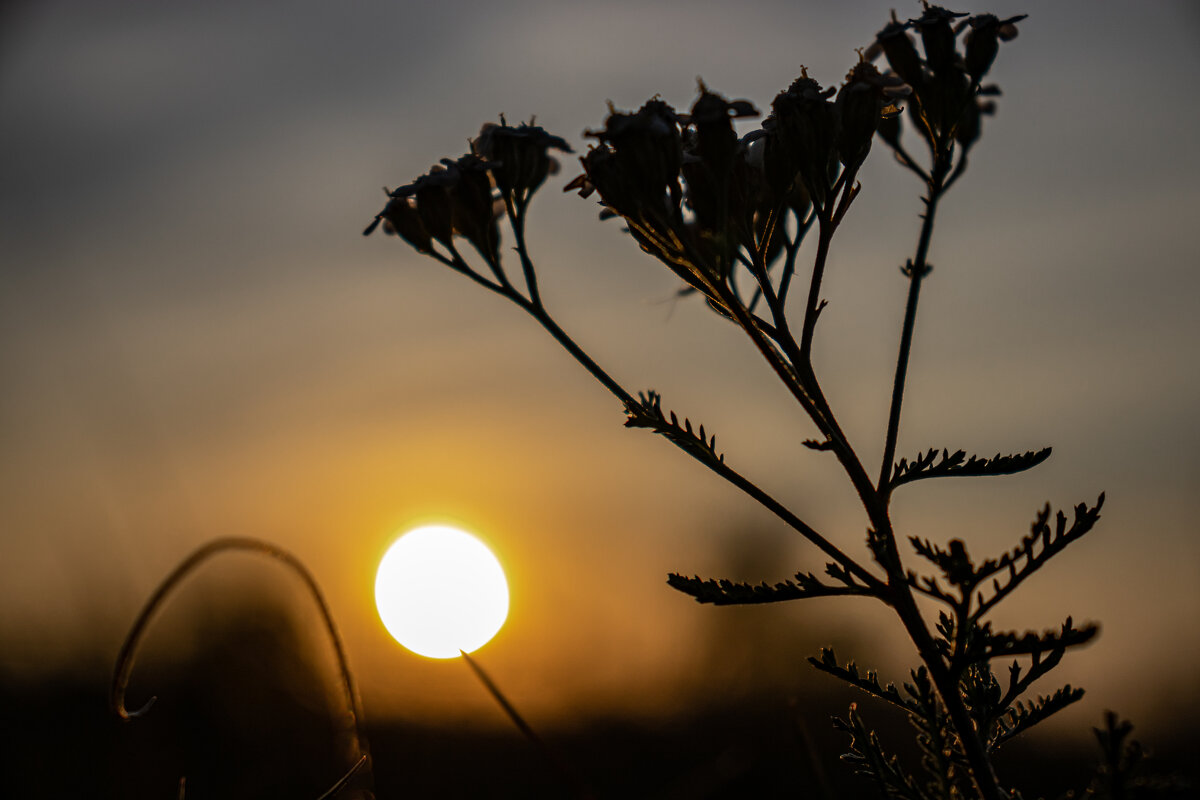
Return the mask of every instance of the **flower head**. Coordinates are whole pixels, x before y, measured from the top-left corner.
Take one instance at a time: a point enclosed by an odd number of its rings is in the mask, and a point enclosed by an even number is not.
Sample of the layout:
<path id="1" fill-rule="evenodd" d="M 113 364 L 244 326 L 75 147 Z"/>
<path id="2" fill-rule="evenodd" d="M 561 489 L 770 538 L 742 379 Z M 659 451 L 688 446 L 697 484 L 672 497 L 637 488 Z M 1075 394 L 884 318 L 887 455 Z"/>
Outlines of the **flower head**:
<path id="1" fill-rule="evenodd" d="M 1017 36 L 1016 22 L 1025 19 L 1026 15 L 1019 15 L 1002 20 L 991 14 L 980 14 L 968 20 L 970 29 L 965 38 L 965 66 L 973 81 L 977 84 L 987 72 L 997 55 L 1000 41 L 1010 41 Z"/>
<path id="2" fill-rule="evenodd" d="M 369 236 L 382 221 L 386 233 L 397 233 L 422 253 L 433 252 L 433 241 L 453 250 L 453 237 L 457 235 L 467 239 L 490 262 L 498 260 L 499 233 L 493 201 L 492 165 L 471 153 L 456 160 L 446 159 L 413 182 L 388 193 L 390 201 L 363 233 Z"/>
<path id="3" fill-rule="evenodd" d="M 953 24 L 954 20 L 966 16 L 965 13 L 952 12 L 942 7 L 930 5 L 926 2 L 923 15 L 910 23 L 920 34 L 925 53 L 925 61 L 935 74 L 940 75 L 957 70 L 959 59 L 956 48 L 956 35 Z"/>
<path id="4" fill-rule="evenodd" d="M 1001 19 L 991 14 L 981 14 L 962 20 L 966 15 L 924 1 L 924 12 L 919 18 L 900 22 L 893 13 L 891 22 L 879 32 L 870 51 L 884 53 L 893 72 L 911 87 L 910 111 L 907 115 L 933 150 L 943 153 L 955 141 L 965 150 L 979 137 L 981 116 L 991 113 L 994 104 L 979 100 L 990 88 L 979 86 L 995 59 L 1001 41 L 1009 41 L 1017 35 L 1016 23 L 1027 17 L 1022 15 Z M 885 119 L 877 128 L 884 139 L 894 146 L 898 146 L 900 124 Z M 915 30 L 920 34 L 924 55 L 919 55 L 908 30 Z M 958 47 L 958 37 L 965 31 L 963 49 Z"/>
<path id="5" fill-rule="evenodd" d="M 548 174 L 556 169 L 557 163 L 548 153 L 551 148 L 567 153 L 573 152 L 565 140 L 549 133 L 539 126 L 528 123 L 514 127 L 508 126 L 502 115 L 500 124 L 485 122 L 478 137 L 471 141 L 472 153 L 491 164 L 491 170 L 497 186 L 502 193 L 516 192 L 520 194 L 531 193 L 541 186 Z"/>
<path id="6" fill-rule="evenodd" d="M 900 112 L 893 101 L 910 93 L 910 88 L 897 76 L 884 76 L 869 62 L 862 60 L 852 68 L 846 77 L 846 82 L 838 92 L 836 103 L 839 113 L 840 126 L 838 140 L 838 152 L 841 163 L 850 170 L 862 164 L 868 154 L 873 136 L 885 116 L 894 116 Z"/>
<path id="7" fill-rule="evenodd" d="M 908 31 L 912 22 L 902 22 L 897 19 L 893 10 L 891 22 L 876 35 L 876 46 L 882 50 L 892 71 L 906 83 L 915 88 L 923 82 L 923 62 Z"/>
<path id="8" fill-rule="evenodd" d="M 732 124 L 733 119 L 757 116 L 758 112 L 748 100 L 729 101 L 720 95 L 712 92 L 700 81 L 700 96 L 693 105 L 690 113 L 684 120 L 690 124 L 695 132 L 694 152 L 714 173 L 723 174 L 731 168 L 738 145 L 737 137 Z"/>
<path id="9" fill-rule="evenodd" d="M 791 193 L 798 181 L 818 204 L 824 202 L 836 164 L 836 143 L 839 120 L 837 110 L 829 99 L 837 90 L 833 88 L 824 89 L 802 69 L 802 75 L 772 101 L 772 113 L 763 123 L 766 139 L 764 165 L 768 182 L 776 196 L 783 197 Z"/>
<path id="10" fill-rule="evenodd" d="M 681 198 L 679 176 L 683 155 L 680 119 L 672 107 L 660 100 L 651 99 L 635 113 L 623 113 L 612 110 L 602 130 L 588 131 L 584 135 L 600 140 L 581 160 L 586 174 L 568 185 L 568 189 L 579 188 L 583 197 L 597 189 L 604 203 L 623 216 L 636 218 L 647 212 L 654 214 L 668 213 L 671 208 L 678 210 Z"/>

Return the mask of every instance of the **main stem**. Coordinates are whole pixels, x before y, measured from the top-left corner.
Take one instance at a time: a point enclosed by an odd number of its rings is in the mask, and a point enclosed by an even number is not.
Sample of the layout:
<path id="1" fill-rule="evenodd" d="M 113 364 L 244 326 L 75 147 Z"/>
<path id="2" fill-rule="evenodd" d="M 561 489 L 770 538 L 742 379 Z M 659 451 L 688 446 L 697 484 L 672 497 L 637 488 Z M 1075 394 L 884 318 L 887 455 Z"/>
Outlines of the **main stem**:
<path id="1" fill-rule="evenodd" d="M 927 259 L 938 202 L 944 190 L 951 159 L 949 151 L 941 149 L 929 176 L 925 212 L 914 259 L 908 267 L 910 281 L 890 408 L 889 417 L 874 512 L 886 526 L 887 539 L 894 565 L 889 571 L 890 601 L 928 669 L 960 741 L 976 787 L 984 800 L 1004 800 L 1005 794 L 999 785 L 985 747 L 960 693 L 958 679 L 938 651 L 901 568 L 888 512 L 889 481 L 895 455 L 901 411 L 921 284 L 929 269 Z"/>
<path id="2" fill-rule="evenodd" d="M 906 584 L 893 586 L 892 604 L 914 643 L 931 676 L 957 734 L 971 772 L 972 779 L 983 800 L 1006 800 L 1007 795 L 999 785 L 986 749 L 960 693 L 957 676 L 952 673 L 948 665 L 939 653 L 916 604 L 910 588 Z"/>

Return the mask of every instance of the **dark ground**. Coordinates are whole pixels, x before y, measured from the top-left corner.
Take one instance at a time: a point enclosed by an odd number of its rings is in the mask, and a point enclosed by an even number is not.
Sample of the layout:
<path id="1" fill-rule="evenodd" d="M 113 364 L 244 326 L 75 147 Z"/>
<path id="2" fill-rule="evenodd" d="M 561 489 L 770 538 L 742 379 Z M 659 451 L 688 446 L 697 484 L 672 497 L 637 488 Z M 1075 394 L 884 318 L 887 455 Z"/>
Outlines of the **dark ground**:
<path id="1" fill-rule="evenodd" d="M 180 775 L 188 775 L 186 798 L 318 798 L 345 771 L 328 711 L 298 702 L 288 691 L 268 690 L 257 679 L 243 691 L 195 684 L 162 690 L 160 702 L 145 719 L 123 724 L 108 713 L 104 693 L 95 684 L 63 683 L 21 687 L 7 684 L 0 692 L 0 776 L 0 796 L 15 798 L 176 798 Z M 541 731 L 542 736 L 598 798 L 877 797 L 872 787 L 836 759 L 845 748 L 845 738 L 829 729 L 827 720 L 855 698 L 840 691 L 802 701 L 766 698 L 648 725 L 613 718 L 577 731 Z M 377 720 L 367 725 L 377 797 L 514 798 L 570 796 L 556 772 L 518 731 L 428 727 Z M 1014 742 L 1000 764 L 1001 775 L 1023 788 L 1026 798 L 1053 797 L 1086 784 L 1095 755 L 1055 752 L 1049 745 Z M 1155 745 L 1155 761 L 1162 771 L 1186 775 L 1196 786 L 1195 743 L 1200 730 L 1144 732 Z M 909 737 L 895 716 L 866 699 L 859 709 L 901 753 Z M 1176 792 L 1168 797 L 1194 797 L 1190 792 Z"/>
<path id="2" fill-rule="evenodd" d="M 123 724 L 107 710 L 107 667 L 81 664 L 76 678 L 60 677 L 31 684 L 0 674 L 0 798 L 178 798 L 179 776 L 187 775 L 186 799 L 319 798 L 350 766 L 339 753 L 327 688 L 296 654 L 295 635 L 287 617 L 260 609 L 205 635 L 205 646 L 170 666 L 139 664 L 142 684 L 151 670 L 160 701 L 144 719 Z M 906 721 L 875 701 L 816 676 L 804 696 L 761 695 L 697 708 L 690 716 L 649 723 L 617 719 L 590 721 L 579 730 L 538 732 L 597 798 L 736 798 L 760 796 L 826 799 L 879 796 L 837 758 L 846 748 L 845 736 L 830 730 L 829 718 L 854 702 L 888 747 L 909 760 L 915 756 Z M 516 729 L 478 730 L 462 727 L 431 727 L 374 718 L 365 710 L 372 763 L 376 797 L 517 798 L 570 796 L 557 772 Z M 998 762 L 1002 780 L 1020 786 L 1026 798 L 1054 798 L 1085 785 L 1099 752 L 1064 752 L 1045 739 L 1012 742 Z M 1174 730 L 1137 730 L 1153 748 L 1159 770 L 1184 776 L 1197 786 L 1196 746 L 1200 729 L 1193 720 Z M 130 700 L 133 706 L 145 700 L 140 687 Z M 1196 797 L 1183 790 L 1163 797 Z"/>

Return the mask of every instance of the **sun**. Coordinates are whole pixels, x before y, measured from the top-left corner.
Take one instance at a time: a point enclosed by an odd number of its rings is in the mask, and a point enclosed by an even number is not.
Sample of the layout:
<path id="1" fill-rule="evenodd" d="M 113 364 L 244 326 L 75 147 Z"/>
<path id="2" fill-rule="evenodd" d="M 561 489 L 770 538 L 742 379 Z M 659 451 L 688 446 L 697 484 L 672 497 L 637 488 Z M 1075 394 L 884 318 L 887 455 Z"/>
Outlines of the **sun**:
<path id="1" fill-rule="evenodd" d="M 481 648 L 500 630 L 508 614 L 509 594 L 505 574 L 495 555 L 476 537 L 456 528 L 442 525 L 431 525 L 417 528 L 401 536 L 389 548 L 380 562 L 375 583 L 376 604 L 384 626 L 399 643 L 414 653 L 432 658 L 450 658 Z"/>

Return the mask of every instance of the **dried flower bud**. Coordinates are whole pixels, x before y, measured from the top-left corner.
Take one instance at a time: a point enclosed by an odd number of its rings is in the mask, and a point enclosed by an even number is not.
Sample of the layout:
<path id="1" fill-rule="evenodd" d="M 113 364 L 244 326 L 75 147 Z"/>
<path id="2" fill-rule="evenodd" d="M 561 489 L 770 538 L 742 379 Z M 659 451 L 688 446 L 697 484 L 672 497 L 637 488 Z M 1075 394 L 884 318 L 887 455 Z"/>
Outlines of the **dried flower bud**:
<path id="1" fill-rule="evenodd" d="M 498 259 L 499 231 L 496 220 L 490 171 L 494 165 L 468 153 L 456 161 L 443 160 L 448 174 L 454 177 L 449 190 L 452 207 L 453 231 L 470 241 L 485 259 L 494 262 Z"/>
<path id="2" fill-rule="evenodd" d="M 681 174 L 686 184 L 685 201 L 696 217 L 696 221 L 702 229 L 712 231 L 717 227 L 720 211 L 720 196 L 723 188 L 728 199 L 728 168 L 724 173 L 725 185 L 723 186 L 712 168 L 697 152 L 699 148 L 698 137 L 695 131 L 685 130 L 683 161 L 681 167 Z"/>
<path id="3" fill-rule="evenodd" d="M 969 104 L 955 131 L 955 138 L 965 154 L 981 135 L 982 116 L 991 116 L 995 110 L 995 102 L 977 99 Z"/>
<path id="4" fill-rule="evenodd" d="M 719 95 L 711 92 L 700 82 L 700 94 L 689 115 L 681 118 L 688 126 L 684 131 L 684 154 L 680 170 L 686 184 L 686 203 L 694 211 L 699 228 L 710 235 L 725 235 L 726 231 L 717 229 L 731 222 L 731 218 L 741 213 L 745 193 L 744 176 L 739 174 L 739 166 L 745 168 L 739 153 L 743 148 L 733 128 L 732 118 L 757 115 L 753 105 L 745 100 L 728 101 Z"/>
<path id="5" fill-rule="evenodd" d="M 882 115 L 877 130 L 878 135 L 890 146 L 894 148 L 898 146 L 902 127 L 900 113 Z"/>
<path id="6" fill-rule="evenodd" d="M 678 210 L 682 195 L 679 179 L 682 157 L 682 142 L 678 117 L 670 106 L 660 100 L 650 100 L 637 112 L 629 114 L 612 111 L 605 122 L 605 129 L 598 131 L 587 131 L 585 135 L 600 140 L 600 146 L 593 149 L 582 159 L 589 183 L 599 191 L 604 202 L 625 216 L 638 216 L 642 211 L 664 209 L 666 194 L 670 195 L 672 205 Z"/>
<path id="7" fill-rule="evenodd" d="M 967 16 L 963 13 L 951 12 L 939 6 L 933 6 L 926 4 L 924 14 L 919 19 L 912 21 L 913 26 L 918 30 L 921 36 L 927 63 L 936 75 L 958 69 L 958 57 L 955 41 L 956 37 L 952 24 L 954 19 Z"/>
<path id="8" fill-rule="evenodd" d="M 883 51 L 891 69 L 906 83 L 915 88 L 923 82 L 923 69 L 921 59 L 917 52 L 912 39 L 907 32 L 910 23 L 897 20 L 893 11 L 893 20 L 876 35 L 876 43 Z"/>
<path id="9" fill-rule="evenodd" d="M 777 197 L 789 195 L 794 183 L 799 180 L 818 204 L 823 203 L 828 190 L 834 166 L 835 148 L 839 122 L 837 108 L 827 99 L 837 91 L 832 88 L 824 90 L 804 72 L 786 91 L 779 93 L 772 104 L 772 114 L 762 123 L 767 135 L 764 162 L 768 183 Z"/>
<path id="10" fill-rule="evenodd" d="M 564 139 L 550 134 L 540 127 L 528 123 L 511 128 L 501 116 L 501 124 L 486 123 L 482 128 L 478 137 L 471 142 L 472 152 L 477 156 L 492 164 L 492 172 L 498 188 L 504 193 L 534 191 L 543 183 L 547 175 L 553 170 L 555 163 L 547 151 L 552 148 L 568 153 L 573 151 Z"/>
<path id="11" fill-rule="evenodd" d="M 952 585 L 961 586 L 968 585 L 975 576 L 975 571 L 970 557 L 962 540 L 954 539 L 948 543 L 949 547 L 948 552 L 942 555 L 938 560 L 939 565 Z"/>
<path id="12" fill-rule="evenodd" d="M 491 165 L 472 155 L 466 155 L 456 161 L 446 159 L 412 183 L 390 193 L 391 200 L 364 233 L 369 235 L 381 219 L 421 252 L 430 252 L 433 239 L 450 249 L 455 233 L 464 236 L 487 258 L 496 257 L 499 238 L 492 201 Z"/>
<path id="13" fill-rule="evenodd" d="M 389 191 L 389 201 L 368 228 L 364 231 L 364 235 L 370 235 L 382 221 L 384 232 L 389 235 L 397 234 L 420 252 L 427 253 L 432 251 L 432 238 L 421 221 L 414 202 L 411 197 L 403 196 L 393 197 Z"/>
<path id="14" fill-rule="evenodd" d="M 731 167 L 738 144 L 731 119 L 757 116 L 758 112 L 748 100 L 727 101 L 724 97 L 709 91 L 701 81 L 700 88 L 701 94 L 693 106 L 688 119 L 696 132 L 695 153 L 717 176 L 726 173 Z"/>
<path id="15" fill-rule="evenodd" d="M 838 139 L 838 151 L 841 162 L 849 169 L 857 168 L 865 160 L 870 148 L 872 138 L 885 114 L 892 117 L 899 111 L 891 104 L 894 98 L 907 95 L 910 90 L 897 76 L 882 76 L 875 67 L 864 60 L 853 67 L 846 77 L 846 82 L 838 93 L 836 104 L 839 110 L 840 124 Z"/>
<path id="16" fill-rule="evenodd" d="M 969 19 L 970 30 L 965 38 L 965 66 L 973 81 L 977 84 L 990 68 L 997 54 L 999 40 L 1008 41 L 1015 37 L 1017 30 L 1014 24 L 1027 16 L 1019 15 L 1002 21 L 992 14 L 982 14 Z"/>
<path id="17" fill-rule="evenodd" d="M 435 165 L 427 175 L 421 177 L 411 186 L 411 194 L 415 197 L 418 214 L 423 224 L 433 238 L 447 247 L 451 246 L 453 233 L 453 205 L 450 197 L 449 190 L 454 181 L 454 176 L 443 167 Z M 406 191 L 409 187 L 405 188 L 396 192 Z"/>
<path id="18" fill-rule="evenodd" d="M 623 216 L 631 216 L 636 214 L 642 203 L 640 193 L 631 181 L 617 154 L 610 146 L 602 145 L 590 148 L 580 160 L 586 172 L 567 185 L 568 190 L 578 188 L 581 197 L 587 197 L 594 191 L 598 191 L 602 200 L 607 206 Z"/>

